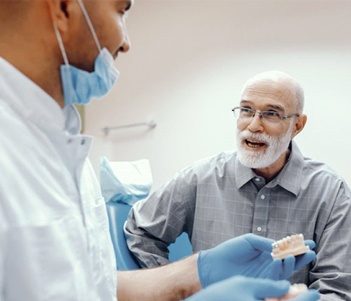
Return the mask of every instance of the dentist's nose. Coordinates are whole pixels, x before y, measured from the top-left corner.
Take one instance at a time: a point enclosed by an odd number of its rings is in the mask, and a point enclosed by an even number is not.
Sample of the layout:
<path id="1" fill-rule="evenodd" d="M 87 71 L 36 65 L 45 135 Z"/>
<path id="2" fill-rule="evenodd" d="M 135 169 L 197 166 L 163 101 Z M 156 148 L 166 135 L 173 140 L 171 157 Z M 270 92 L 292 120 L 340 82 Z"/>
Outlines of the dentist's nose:
<path id="1" fill-rule="evenodd" d="M 129 51 L 131 46 L 130 40 L 128 35 L 126 32 L 123 43 L 120 49 L 120 51 L 124 53 Z"/>

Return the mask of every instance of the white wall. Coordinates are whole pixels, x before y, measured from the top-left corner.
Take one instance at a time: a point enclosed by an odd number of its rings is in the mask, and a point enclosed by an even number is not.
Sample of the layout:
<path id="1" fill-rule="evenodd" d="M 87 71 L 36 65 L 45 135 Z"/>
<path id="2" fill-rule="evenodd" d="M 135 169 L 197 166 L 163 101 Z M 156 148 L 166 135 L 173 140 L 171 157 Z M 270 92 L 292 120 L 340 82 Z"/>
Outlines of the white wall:
<path id="1" fill-rule="evenodd" d="M 306 104 L 305 109 L 309 119 L 305 129 L 296 139 L 304 154 L 327 163 L 336 170 L 351 184 L 351 143 L 350 139 L 351 117 L 351 1 L 331 0 L 327 1 L 231 0 L 136 0 L 127 22 L 132 45 L 130 52 L 119 56 L 116 64 L 122 74 L 114 90 L 102 100 L 96 101 L 86 108 L 86 133 L 96 137 L 91 159 L 98 173 L 99 157 L 104 154 L 111 160 L 134 160 L 145 158 L 150 160 L 154 178 L 154 190 L 169 179 L 176 171 L 197 160 L 224 150 L 235 148 L 235 121 L 230 109 L 239 103 L 241 87 L 249 77 L 266 70 L 280 70 L 293 76 L 301 82 L 305 89 Z M 113 131 L 105 138 L 100 128 L 152 120 L 157 121 L 157 127 L 151 131 L 145 127 Z"/>

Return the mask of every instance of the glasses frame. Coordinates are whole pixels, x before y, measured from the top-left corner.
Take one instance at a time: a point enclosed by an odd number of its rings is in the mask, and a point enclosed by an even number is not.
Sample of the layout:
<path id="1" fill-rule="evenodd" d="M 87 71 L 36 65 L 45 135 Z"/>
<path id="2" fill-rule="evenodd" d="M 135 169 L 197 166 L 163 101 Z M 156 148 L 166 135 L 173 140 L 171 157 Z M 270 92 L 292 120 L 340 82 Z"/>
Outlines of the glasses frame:
<path id="1" fill-rule="evenodd" d="M 234 107 L 232 110 L 232 111 L 237 119 L 242 119 L 244 118 L 240 117 L 240 110 L 239 113 L 239 117 L 236 116 L 235 111 L 235 110 L 239 109 L 239 110 L 243 109 L 247 110 L 252 113 L 252 116 L 248 117 L 247 118 L 247 119 L 252 118 L 257 114 L 262 119 L 272 123 L 272 122 L 266 119 L 265 120 L 264 114 L 272 111 L 259 111 L 244 107 L 238 106 L 240 107 Z M 293 117 L 300 117 L 300 114 L 296 113 L 289 115 L 282 116 L 279 112 L 275 112 L 279 117 L 281 122 L 282 121 Z"/>

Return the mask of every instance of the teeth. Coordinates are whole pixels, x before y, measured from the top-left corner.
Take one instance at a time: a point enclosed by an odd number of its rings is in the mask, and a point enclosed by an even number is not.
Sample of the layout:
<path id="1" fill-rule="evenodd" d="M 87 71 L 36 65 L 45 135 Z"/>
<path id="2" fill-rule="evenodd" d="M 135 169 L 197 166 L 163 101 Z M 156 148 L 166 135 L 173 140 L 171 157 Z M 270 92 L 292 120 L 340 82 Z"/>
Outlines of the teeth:
<path id="1" fill-rule="evenodd" d="M 246 142 L 249 146 L 254 147 L 259 147 L 265 145 L 264 143 L 259 142 L 255 142 L 247 140 L 246 141 Z"/>
<path id="2" fill-rule="evenodd" d="M 276 299 L 277 298 L 266 298 L 265 301 L 276 301 L 289 300 L 296 297 L 301 294 L 307 291 L 308 290 L 307 286 L 303 283 L 296 283 L 291 285 L 289 290 L 288 293 L 280 298 Z"/>
<path id="3" fill-rule="evenodd" d="M 288 236 L 280 240 L 276 241 L 272 244 L 272 256 L 275 258 L 279 258 L 283 259 L 284 258 L 288 255 L 299 255 L 304 253 L 308 251 L 309 247 L 304 244 L 304 236 L 301 234 L 296 234 L 294 235 Z"/>

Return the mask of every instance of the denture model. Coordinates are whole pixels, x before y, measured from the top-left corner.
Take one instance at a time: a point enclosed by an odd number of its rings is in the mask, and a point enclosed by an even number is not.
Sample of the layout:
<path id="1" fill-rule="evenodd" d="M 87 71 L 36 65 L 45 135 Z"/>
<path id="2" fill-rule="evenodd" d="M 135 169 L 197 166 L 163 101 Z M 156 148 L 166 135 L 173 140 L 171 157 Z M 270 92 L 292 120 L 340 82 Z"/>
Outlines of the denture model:
<path id="1" fill-rule="evenodd" d="M 301 283 L 297 284 L 295 284 L 291 285 L 289 290 L 287 294 L 280 298 L 266 298 L 265 301 L 279 301 L 286 300 L 297 297 L 300 294 L 306 291 L 307 291 L 307 287 L 305 284 Z"/>
<path id="2" fill-rule="evenodd" d="M 278 258 L 283 259 L 289 255 L 291 255 L 295 256 L 303 254 L 310 250 L 310 249 L 304 242 L 304 238 L 303 234 L 296 234 L 294 235 L 288 236 L 280 240 L 276 241 L 271 245 L 273 249 L 271 254 L 273 258 Z"/>

